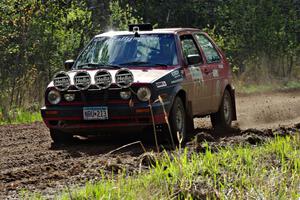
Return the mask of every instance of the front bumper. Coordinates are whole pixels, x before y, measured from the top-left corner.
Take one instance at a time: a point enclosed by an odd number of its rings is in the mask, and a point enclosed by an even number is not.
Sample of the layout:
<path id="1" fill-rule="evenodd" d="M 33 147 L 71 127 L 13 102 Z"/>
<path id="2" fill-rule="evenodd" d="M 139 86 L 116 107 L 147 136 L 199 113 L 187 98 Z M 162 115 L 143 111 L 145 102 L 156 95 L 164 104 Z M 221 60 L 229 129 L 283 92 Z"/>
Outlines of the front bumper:
<path id="1" fill-rule="evenodd" d="M 84 120 L 83 117 L 83 106 L 69 106 L 65 105 L 53 106 L 48 106 L 41 108 L 41 113 L 44 121 L 48 128 L 52 129 L 56 129 L 65 132 L 76 133 L 80 134 L 81 133 L 107 132 L 126 131 L 142 131 L 151 128 L 153 124 L 150 108 L 146 103 L 142 103 L 144 104 L 132 106 L 126 105 L 103 105 L 108 107 L 108 120 Z M 162 107 L 162 105 L 158 102 L 152 104 L 152 107 L 154 122 L 155 125 L 165 124 L 165 116 Z M 168 102 L 164 104 L 167 111 L 170 106 Z M 99 106 L 104 106 L 102 105 L 94 105 L 90 107 Z M 88 105 L 84 107 L 89 107 Z"/>

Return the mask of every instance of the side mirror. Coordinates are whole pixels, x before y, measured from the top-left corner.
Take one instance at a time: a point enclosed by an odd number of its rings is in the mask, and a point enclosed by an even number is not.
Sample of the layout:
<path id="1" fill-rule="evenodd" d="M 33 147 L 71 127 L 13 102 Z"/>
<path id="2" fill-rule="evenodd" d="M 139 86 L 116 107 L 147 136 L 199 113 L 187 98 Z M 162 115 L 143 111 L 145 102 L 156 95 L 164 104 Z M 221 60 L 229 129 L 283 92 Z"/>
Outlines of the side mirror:
<path id="1" fill-rule="evenodd" d="M 64 64 L 65 68 L 65 70 L 71 70 L 73 65 L 74 65 L 75 61 L 73 60 L 66 60 Z"/>
<path id="2" fill-rule="evenodd" d="M 202 62 L 201 56 L 197 54 L 190 54 L 192 55 L 188 55 L 187 58 L 188 65 L 192 65 L 197 64 Z"/>

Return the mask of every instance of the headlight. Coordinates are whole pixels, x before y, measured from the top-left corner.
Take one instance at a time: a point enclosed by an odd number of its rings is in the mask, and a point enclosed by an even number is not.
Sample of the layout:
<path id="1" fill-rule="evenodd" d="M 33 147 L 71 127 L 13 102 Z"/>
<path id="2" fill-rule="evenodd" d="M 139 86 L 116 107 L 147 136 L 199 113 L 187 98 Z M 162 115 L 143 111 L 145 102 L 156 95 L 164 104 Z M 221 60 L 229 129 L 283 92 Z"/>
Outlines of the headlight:
<path id="1" fill-rule="evenodd" d="M 55 90 L 51 90 L 48 94 L 48 100 L 51 104 L 55 105 L 58 104 L 61 100 L 61 96 L 59 92 Z"/>
<path id="2" fill-rule="evenodd" d="M 145 101 L 143 102 L 148 101 L 149 101 L 151 97 L 151 92 L 149 88 L 145 87 L 140 87 L 142 88 L 139 88 L 137 92 L 137 96 L 140 101 Z"/>
<path id="3" fill-rule="evenodd" d="M 69 102 L 74 101 L 75 97 L 75 94 L 64 94 L 64 99 Z"/>
<path id="4" fill-rule="evenodd" d="M 130 99 L 131 95 L 131 92 L 129 91 L 121 91 L 120 93 L 120 97 L 125 100 L 126 100 Z"/>

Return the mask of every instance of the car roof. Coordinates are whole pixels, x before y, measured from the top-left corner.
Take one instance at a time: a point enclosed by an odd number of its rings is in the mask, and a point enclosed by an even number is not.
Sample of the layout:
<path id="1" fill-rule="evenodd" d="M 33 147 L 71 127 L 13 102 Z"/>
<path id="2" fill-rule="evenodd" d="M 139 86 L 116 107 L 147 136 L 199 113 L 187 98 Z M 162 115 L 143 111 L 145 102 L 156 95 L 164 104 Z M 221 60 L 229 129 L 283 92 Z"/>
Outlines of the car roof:
<path id="1" fill-rule="evenodd" d="M 200 29 L 192 28 L 163 28 L 161 29 L 154 29 L 150 31 L 139 31 L 139 34 L 176 34 L 180 32 L 187 32 L 185 31 L 197 32 L 201 31 Z M 134 34 L 134 32 L 126 31 L 112 31 L 105 32 L 101 34 L 96 35 L 95 37 L 111 37 L 121 35 L 130 35 Z"/>

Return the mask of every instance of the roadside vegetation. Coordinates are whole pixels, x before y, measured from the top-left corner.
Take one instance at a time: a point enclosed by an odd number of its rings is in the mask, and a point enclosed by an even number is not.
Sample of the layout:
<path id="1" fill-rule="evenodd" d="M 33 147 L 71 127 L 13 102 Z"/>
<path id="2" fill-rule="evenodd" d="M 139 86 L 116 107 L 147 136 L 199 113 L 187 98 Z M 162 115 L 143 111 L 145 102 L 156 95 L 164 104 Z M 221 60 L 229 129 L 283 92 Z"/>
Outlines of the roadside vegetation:
<path id="1" fill-rule="evenodd" d="M 10 110 L 7 114 L 10 115 L 6 118 L 4 118 L 2 112 L 0 112 L 0 125 L 13 124 L 19 124 L 30 123 L 38 121 L 42 121 L 42 120 L 40 112 L 36 111 L 30 111 L 22 109 L 12 109 L 14 110 Z"/>
<path id="2" fill-rule="evenodd" d="M 61 195 L 55 198 L 64 200 L 71 199 L 75 200 L 92 199 L 250 199 L 298 199 L 300 196 L 300 190 L 299 186 L 300 182 L 300 135 L 297 133 L 291 136 L 281 137 L 278 136 L 262 144 L 254 145 L 247 144 L 229 145 L 222 147 L 214 148 L 207 142 L 202 142 L 203 152 L 198 152 L 192 151 L 188 148 L 171 152 L 164 152 L 160 154 L 156 154 L 157 161 L 148 171 L 137 172 L 133 175 L 128 173 L 126 169 L 120 170 L 117 173 L 109 175 L 103 171 L 99 172 L 100 182 L 88 183 L 83 187 L 74 188 L 69 191 L 67 190 Z M 30 195 L 24 192 L 23 197 L 28 198 L 43 199 L 42 195 Z"/>
<path id="3" fill-rule="evenodd" d="M 296 90 L 300 89 L 300 81 L 295 80 L 291 81 L 284 82 L 282 81 L 274 81 L 272 82 L 259 84 L 255 83 L 245 83 L 236 79 L 234 82 L 234 85 L 236 89 L 236 92 L 240 94 L 248 94 L 257 93 L 277 91 L 283 91 Z"/>

